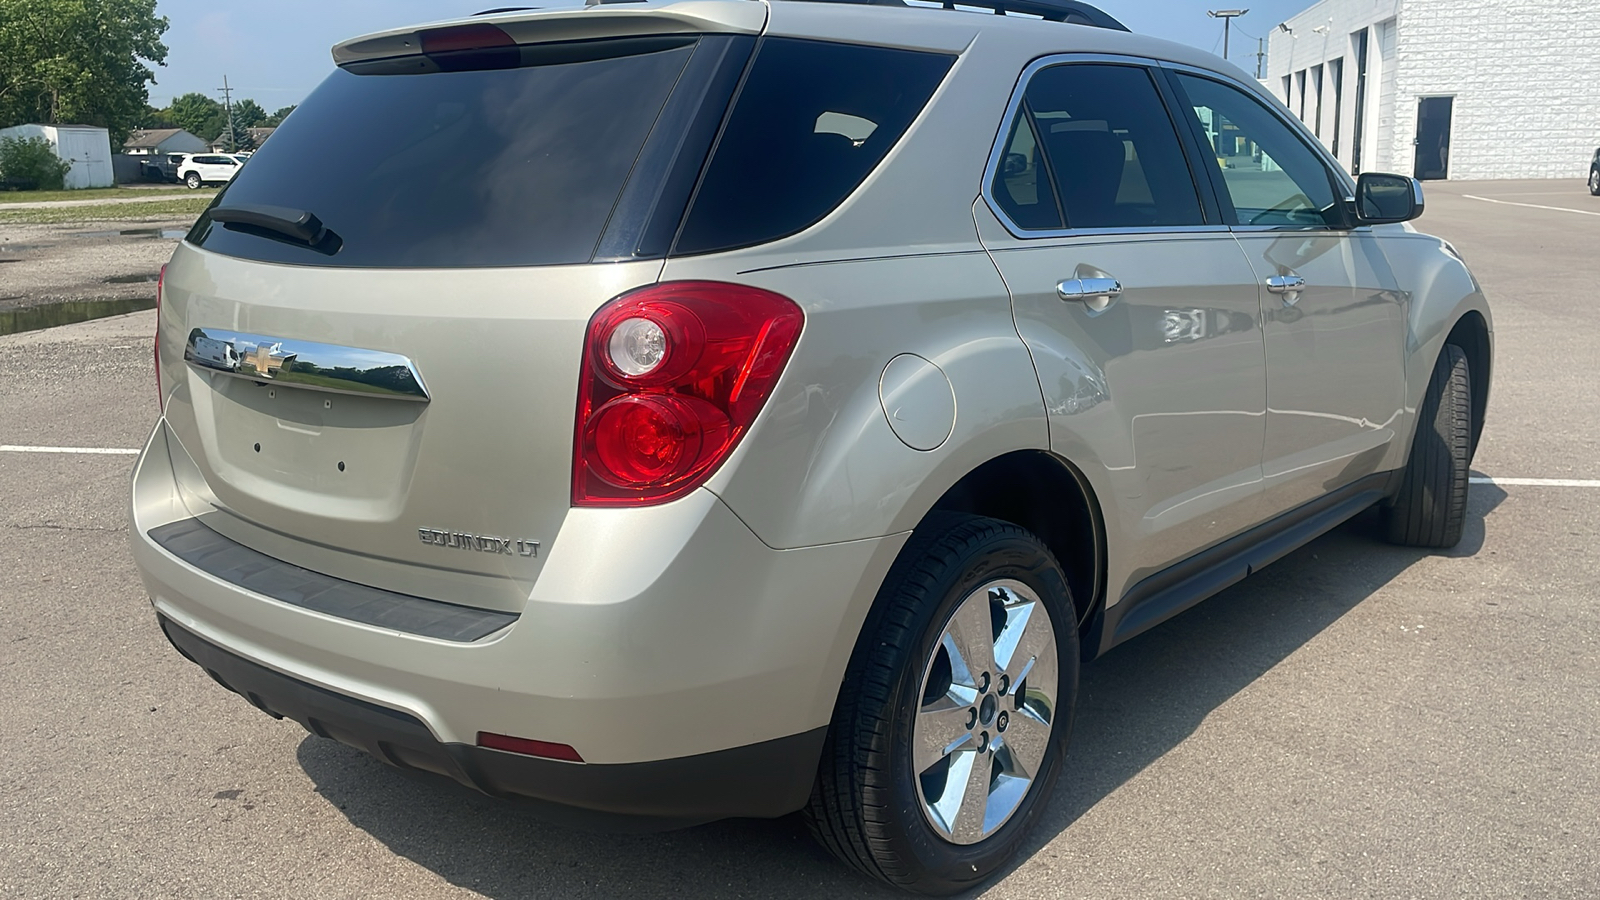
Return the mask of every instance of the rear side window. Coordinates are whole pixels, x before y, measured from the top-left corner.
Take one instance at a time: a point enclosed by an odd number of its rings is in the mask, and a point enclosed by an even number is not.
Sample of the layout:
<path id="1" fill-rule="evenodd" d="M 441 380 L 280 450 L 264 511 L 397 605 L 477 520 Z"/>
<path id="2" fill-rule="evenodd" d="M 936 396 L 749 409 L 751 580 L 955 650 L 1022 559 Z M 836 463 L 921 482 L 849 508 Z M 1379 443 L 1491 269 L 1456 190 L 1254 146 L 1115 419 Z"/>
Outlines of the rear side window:
<path id="1" fill-rule="evenodd" d="M 767 38 L 762 44 L 710 161 L 674 250 L 679 254 L 701 253 L 761 243 L 801 231 L 826 216 L 859 186 L 912 124 L 952 65 L 953 57 L 932 53 L 785 38 Z"/>
<path id="2" fill-rule="evenodd" d="M 318 266 L 419 268 L 558 265 L 590 261 L 645 143 L 701 40 L 679 36 L 596 41 L 526 48 L 511 67 L 401 74 L 378 66 L 366 74 L 337 70 L 286 121 L 217 199 L 216 206 L 262 205 L 311 212 L 337 237 L 314 247 L 255 226 L 200 220 L 190 238 L 210 250 L 248 259 Z M 683 142 L 679 134 L 660 137 L 675 147 Z"/>
<path id="3" fill-rule="evenodd" d="M 1131 65 L 1065 64 L 1041 69 L 1029 82 L 991 186 L 991 196 L 1018 227 L 1028 229 L 1134 227 L 1175 227 L 1205 224 L 1199 197 L 1173 122 L 1148 70 Z"/>

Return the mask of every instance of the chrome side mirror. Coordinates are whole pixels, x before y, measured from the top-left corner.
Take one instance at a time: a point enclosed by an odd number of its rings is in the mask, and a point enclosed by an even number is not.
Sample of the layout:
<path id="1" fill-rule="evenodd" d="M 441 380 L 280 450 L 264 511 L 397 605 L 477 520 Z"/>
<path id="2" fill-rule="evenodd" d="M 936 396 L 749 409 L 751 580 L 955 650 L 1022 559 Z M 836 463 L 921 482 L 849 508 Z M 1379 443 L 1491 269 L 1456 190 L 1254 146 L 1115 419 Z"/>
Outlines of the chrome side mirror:
<path id="1" fill-rule="evenodd" d="M 1380 173 L 1363 173 L 1358 177 L 1355 207 L 1357 225 L 1393 224 L 1418 218 L 1424 211 L 1424 200 L 1421 183 L 1417 180 L 1403 175 Z"/>

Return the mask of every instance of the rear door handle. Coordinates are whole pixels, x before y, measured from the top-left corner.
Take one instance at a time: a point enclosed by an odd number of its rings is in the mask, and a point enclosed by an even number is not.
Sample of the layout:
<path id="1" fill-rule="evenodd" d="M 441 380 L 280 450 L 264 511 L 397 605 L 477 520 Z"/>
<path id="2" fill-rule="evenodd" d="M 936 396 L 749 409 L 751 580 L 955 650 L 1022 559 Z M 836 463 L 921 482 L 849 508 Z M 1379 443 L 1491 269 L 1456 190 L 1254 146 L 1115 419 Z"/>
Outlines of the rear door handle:
<path id="1" fill-rule="evenodd" d="M 1058 285 L 1058 296 L 1062 301 L 1089 300 L 1118 297 L 1124 291 L 1120 281 L 1113 278 L 1094 277 L 1062 280 Z"/>
<path id="2" fill-rule="evenodd" d="M 1299 292 L 1305 288 L 1304 277 L 1294 274 L 1287 275 L 1277 275 L 1268 277 L 1266 281 L 1268 291 L 1279 295 Z"/>

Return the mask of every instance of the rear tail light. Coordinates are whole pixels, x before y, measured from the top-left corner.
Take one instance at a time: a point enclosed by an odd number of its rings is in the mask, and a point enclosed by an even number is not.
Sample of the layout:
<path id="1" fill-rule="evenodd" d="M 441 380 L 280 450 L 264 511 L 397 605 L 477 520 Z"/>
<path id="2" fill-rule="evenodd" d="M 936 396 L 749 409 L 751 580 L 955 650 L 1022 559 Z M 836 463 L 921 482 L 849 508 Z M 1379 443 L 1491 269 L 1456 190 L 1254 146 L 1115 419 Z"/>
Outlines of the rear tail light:
<path id="1" fill-rule="evenodd" d="M 164 287 L 164 279 L 167 266 L 163 265 L 159 271 L 156 292 L 156 323 L 153 347 L 154 368 L 158 403 L 158 410 L 164 415 L 164 394 L 162 386 L 160 358 L 160 312 Z"/>
<path id="2" fill-rule="evenodd" d="M 669 282 L 636 290 L 612 300 L 591 318 L 586 338 L 577 409 L 572 500 L 575 506 L 633 506 L 659 504 L 682 496 L 702 484 L 731 453 L 770 395 L 794 348 L 803 323 L 803 313 L 791 299 L 759 288 L 715 282 Z"/>

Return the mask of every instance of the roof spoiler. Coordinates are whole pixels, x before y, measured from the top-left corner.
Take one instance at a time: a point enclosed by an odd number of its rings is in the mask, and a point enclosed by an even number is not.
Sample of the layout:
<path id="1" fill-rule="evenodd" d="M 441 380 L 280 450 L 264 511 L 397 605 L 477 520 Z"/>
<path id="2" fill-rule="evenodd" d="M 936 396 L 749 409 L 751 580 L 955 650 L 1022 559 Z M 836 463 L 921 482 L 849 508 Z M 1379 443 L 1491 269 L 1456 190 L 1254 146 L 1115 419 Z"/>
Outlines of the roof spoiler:
<path id="1" fill-rule="evenodd" d="M 760 34 L 766 24 L 767 8 L 762 2 L 730 3 L 719 0 L 686 0 L 677 3 L 641 8 L 636 4 L 607 4 L 563 9 L 506 8 L 489 10 L 474 17 L 381 32 L 345 41 L 332 47 L 333 62 L 342 67 L 357 63 L 425 56 L 424 36 L 431 47 L 448 47 L 456 51 L 609 38 L 704 34 Z"/>

